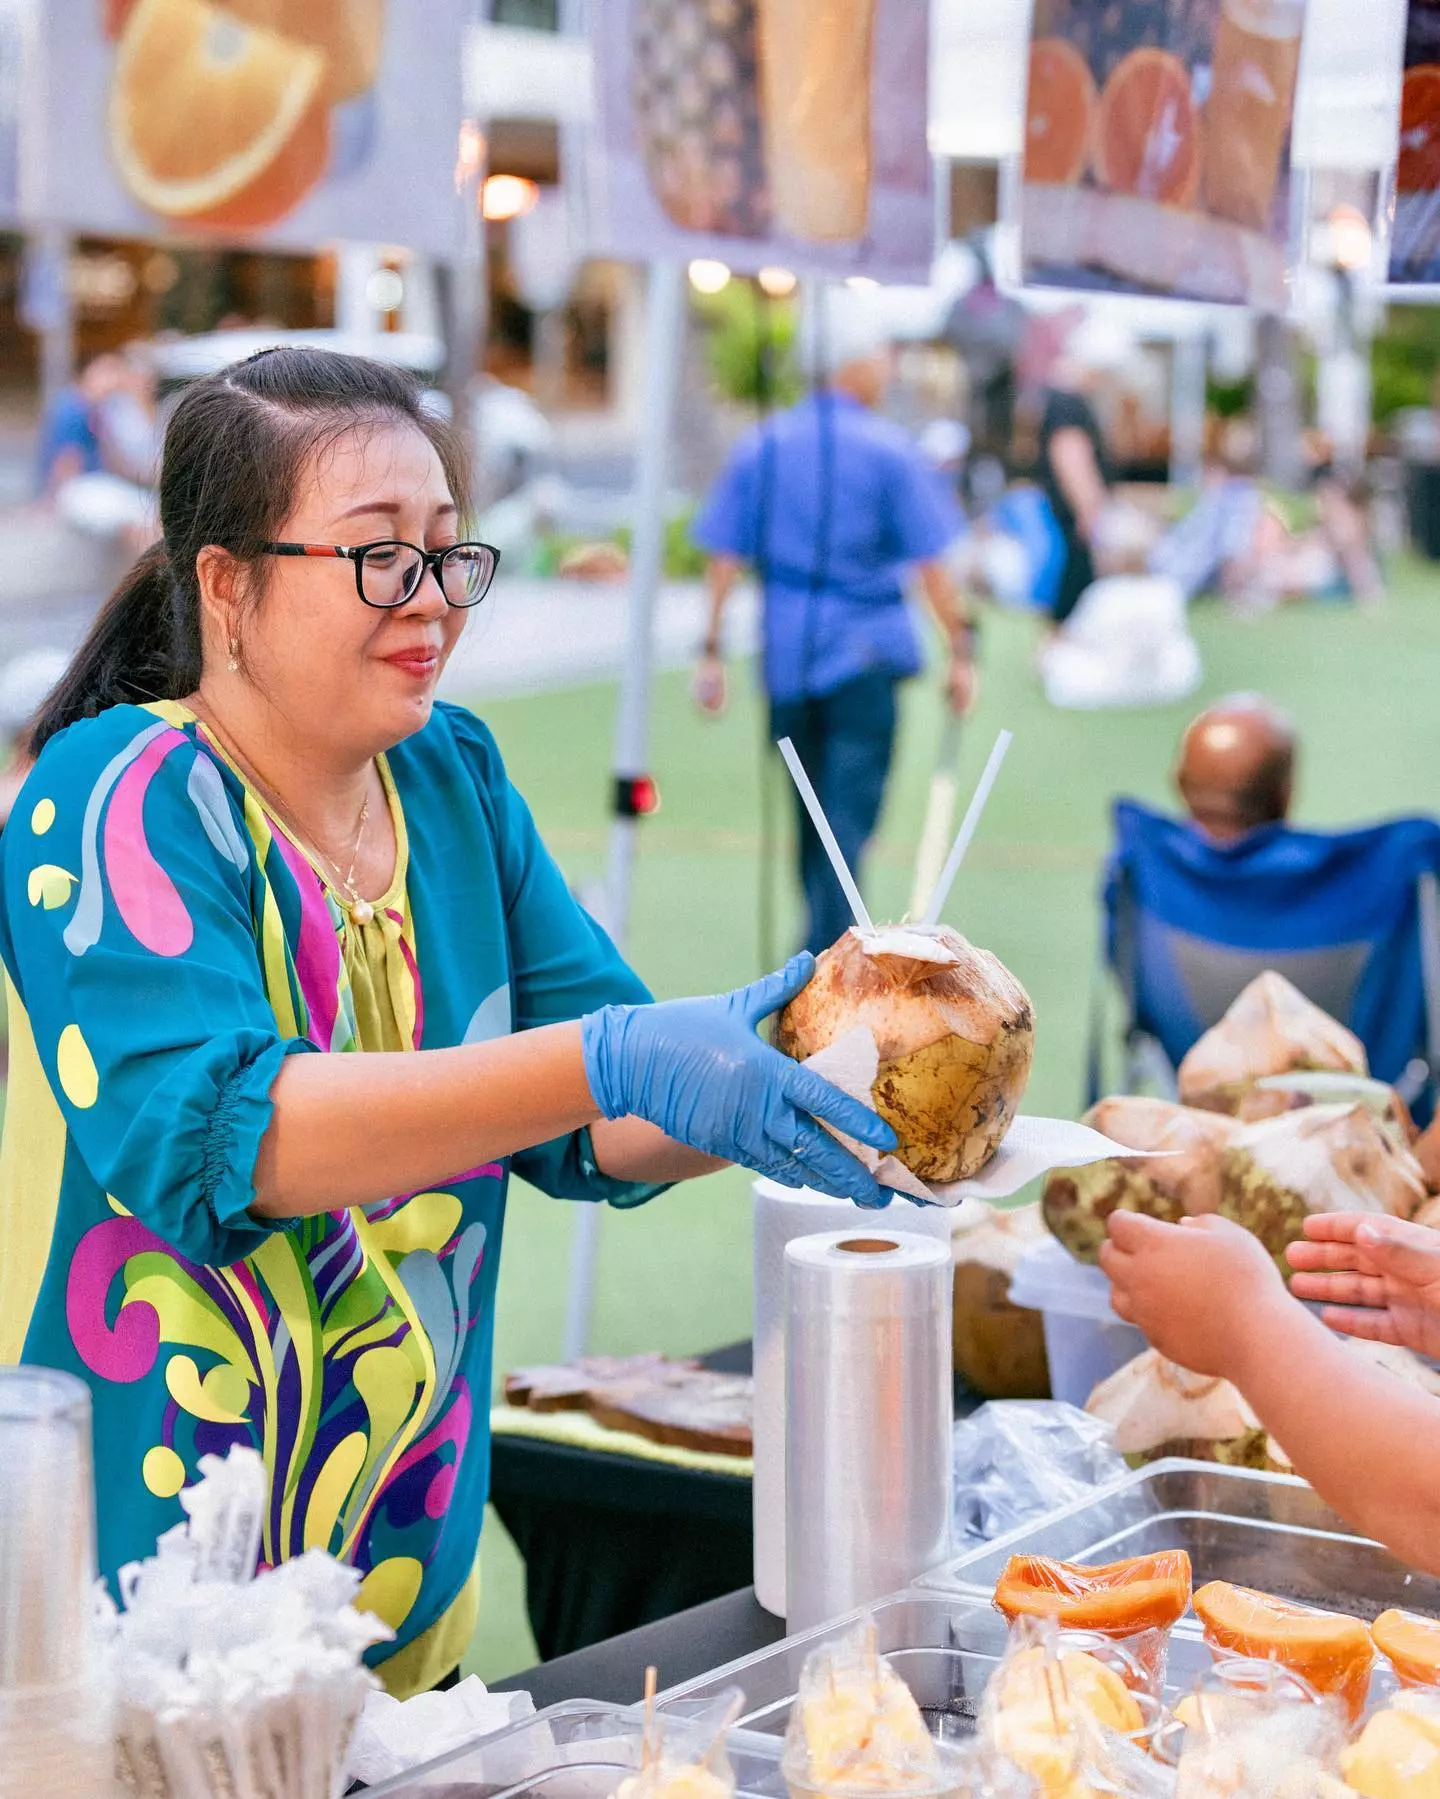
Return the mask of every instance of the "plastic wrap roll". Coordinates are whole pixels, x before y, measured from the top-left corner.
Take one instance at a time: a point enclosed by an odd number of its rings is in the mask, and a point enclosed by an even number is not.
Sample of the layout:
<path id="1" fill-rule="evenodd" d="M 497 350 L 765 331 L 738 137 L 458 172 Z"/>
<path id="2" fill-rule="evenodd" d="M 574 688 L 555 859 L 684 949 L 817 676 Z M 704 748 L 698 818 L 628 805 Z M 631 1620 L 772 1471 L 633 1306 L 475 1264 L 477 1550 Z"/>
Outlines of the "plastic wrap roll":
<path id="1" fill-rule="evenodd" d="M 786 1321 L 786 1619 L 789 1632 L 801 1631 L 903 1587 L 945 1558 L 949 1543 L 953 1401 L 951 1347 L 951 1260 L 948 1245 L 871 1227 L 797 1239 L 785 1251 Z"/>
<path id="2" fill-rule="evenodd" d="M 876 1220 L 849 1202 L 786 1187 L 762 1178 L 753 1185 L 754 1306 L 753 1323 L 754 1422 L 754 1578 L 758 1603 L 777 1616 L 785 1617 L 785 1476 L 784 1255 L 789 1241 L 823 1231 L 865 1231 Z M 900 1232 L 949 1243 L 955 1214 L 940 1208 L 921 1208 L 896 1200 L 883 1215 L 883 1236 Z"/>

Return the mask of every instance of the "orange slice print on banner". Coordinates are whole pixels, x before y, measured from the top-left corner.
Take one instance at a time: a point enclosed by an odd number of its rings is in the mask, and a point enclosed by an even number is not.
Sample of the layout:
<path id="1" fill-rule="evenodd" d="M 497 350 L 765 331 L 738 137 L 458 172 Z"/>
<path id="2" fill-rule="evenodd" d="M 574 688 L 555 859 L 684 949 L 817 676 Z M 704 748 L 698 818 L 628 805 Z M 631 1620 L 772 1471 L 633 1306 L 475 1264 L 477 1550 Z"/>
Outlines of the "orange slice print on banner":
<path id="1" fill-rule="evenodd" d="M 1132 51 L 1117 64 L 1101 95 L 1095 133 L 1095 169 L 1099 183 L 1112 190 L 1178 206 L 1191 205 L 1198 190 L 1201 156 L 1200 116 L 1192 96 L 1189 71 L 1178 58 L 1159 48 L 1144 47 Z"/>
<path id="2" fill-rule="evenodd" d="M 100 0 L 102 27 L 107 37 L 113 42 L 119 37 L 128 16 L 136 0 Z"/>
<path id="3" fill-rule="evenodd" d="M 238 19 L 319 49 L 327 56 L 326 94 L 330 103 L 342 103 L 369 88 L 375 82 L 381 55 L 386 0 L 221 0 L 226 9 Z"/>
<path id="4" fill-rule="evenodd" d="M 1440 188 L 1440 64 L 1422 64 L 1405 71 L 1402 88 L 1400 138 L 1396 177 L 1397 189 L 1402 192 L 1425 192 Z"/>
<path id="5" fill-rule="evenodd" d="M 208 0 L 138 0 L 120 38 L 112 79 L 109 124 L 112 157 L 126 186 L 142 206 L 179 223 L 220 229 L 257 230 L 287 216 L 323 174 L 329 154 L 329 112 L 325 102 L 326 58 L 320 50 L 243 22 Z"/>
<path id="6" fill-rule="evenodd" d="M 1061 184 L 1075 183 L 1084 175 L 1088 163 L 1097 89 L 1090 68 L 1078 50 L 1064 38 L 1053 37 L 1034 40 L 1030 49 L 1024 168 L 1026 181 Z"/>

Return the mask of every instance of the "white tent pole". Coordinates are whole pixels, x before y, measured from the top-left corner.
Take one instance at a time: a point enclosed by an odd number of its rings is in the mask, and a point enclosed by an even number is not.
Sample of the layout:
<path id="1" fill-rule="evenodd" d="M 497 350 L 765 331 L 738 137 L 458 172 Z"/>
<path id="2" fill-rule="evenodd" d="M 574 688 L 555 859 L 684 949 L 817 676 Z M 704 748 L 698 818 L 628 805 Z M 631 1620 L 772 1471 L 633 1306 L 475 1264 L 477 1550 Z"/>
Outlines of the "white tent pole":
<path id="1" fill-rule="evenodd" d="M 635 479 L 627 655 L 621 685 L 615 732 L 614 765 L 616 806 L 610 830 L 605 924 L 619 947 L 625 949 L 630 919 L 631 890 L 639 820 L 620 803 L 629 783 L 647 773 L 653 667 L 653 623 L 663 571 L 668 456 L 679 378 L 685 319 L 685 274 L 679 263 L 657 262 L 650 270 L 646 336 L 647 356 L 644 422 Z M 586 1204 L 576 1209 L 562 1355 L 567 1360 L 585 1353 L 591 1324 L 601 1208 Z"/>
<path id="2" fill-rule="evenodd" d="M 1176 336 L 1172 346 L 1171 400 L 1170 434 L 1171 446 L 1169 477 L 1171 484 L 1182 489 L 1198 486 L 1203 475 L 1208 345 L 1203 331 Z"/>

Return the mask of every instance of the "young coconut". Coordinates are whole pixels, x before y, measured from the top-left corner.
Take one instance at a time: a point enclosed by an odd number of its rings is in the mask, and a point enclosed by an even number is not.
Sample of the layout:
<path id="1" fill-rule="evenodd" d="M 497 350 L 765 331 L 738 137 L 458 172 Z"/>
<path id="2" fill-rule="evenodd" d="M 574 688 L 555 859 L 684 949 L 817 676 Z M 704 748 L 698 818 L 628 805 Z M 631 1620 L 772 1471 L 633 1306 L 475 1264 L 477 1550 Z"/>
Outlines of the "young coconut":
<path id="1" fill-rule="evenodd" d="M 1119 1096 L 1101 1100 L 1086 1113 L 1082 1122 L 1118 1142 L 1140 1151 L 1160 1152 L 1153 1156 L 1101 1161 L 1082 1168 L 1054 1170 L 1047 1176 L 1042 1194 L 1043 1216 L 1051 1232 L 1077 1260 L 1097 1263 L 1111 1214 L 1118 1210 L 1139 1211 L 1168 1223 L 1220 1210 L 1222 1155 L 1239 1127 L 1230 1118 L 1152 1098 Z"/>
<path id="2" fill-rule="evenodd" d="M 1114 1428 L 1114 1448 L 1136 1465 L 1175 1455 L 1227 1465 L 1274 1471 L 1279 1469 L 1263 1426 L 1239 1391 L 1228 1381 L 1195 1374 L 1168 1360 L 1151 1348 L 1095 1387 L 1084 1410 Z"/>
<path id="3" fill-rule="evenodd" d="M 1222 1163 L 1220 1213 L 1254 1233 L 1289 1275 L 1284 1257 L 1287 1245 L 1303 1235 L 1305 1217 L 1313 1213 L 1363 1212 L 1409 1219 L 1423 1203 L 1427 1192 L 1415 1157 L 1362 1105 L 1312 1106 L 1238 1129 Z"/>
<path id="4" fill-rule="evenodd" d="M 780 1014 L 774 1042 L 782 1052 L 802 1062 L 861 1025 L 870 1029 L 881 1061 L 872 1092 L 874 1107 L 897 1132 L 899 1161 L 923 1181 L 944 1184 L 972 1177 L 988 1162 L 1012 1123 L 1031 1070 L 1034 1042 L 1033 1010 L 1027 992 L 1001 962 L 946 925 L 926 931 L 901 926 L 868 936 L 853 928 L 818 958 L 815 978 Z"/>

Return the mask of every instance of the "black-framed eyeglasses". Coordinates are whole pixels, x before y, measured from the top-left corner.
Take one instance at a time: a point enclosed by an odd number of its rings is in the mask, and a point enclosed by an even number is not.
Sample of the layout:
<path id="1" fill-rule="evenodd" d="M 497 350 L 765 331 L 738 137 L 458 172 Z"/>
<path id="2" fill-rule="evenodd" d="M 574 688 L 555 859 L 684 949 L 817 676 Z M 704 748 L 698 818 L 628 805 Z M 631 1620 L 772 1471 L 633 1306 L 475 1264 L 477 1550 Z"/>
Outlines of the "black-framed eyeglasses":
<path id="1" fill-rule="evenodd" d="M 431 552 L 403 540 L 379 540 L 356 546 L 271 542 L 263 546 L 265 554 L 347 560 L 353 562 L 357 594 L 366 605 L 379 609 L 395 609 L 415 597 L 428 570 L 433 574 L 447 605 L 459 609 L 473 608 L 485 598 L 493 581 L 501 554 L 495 547 L 479 542 L 462 542 Z"/>

